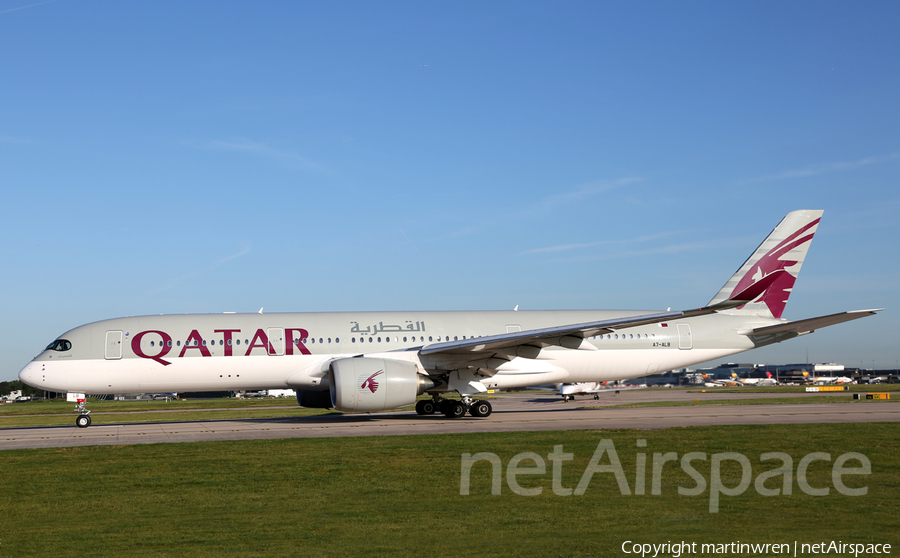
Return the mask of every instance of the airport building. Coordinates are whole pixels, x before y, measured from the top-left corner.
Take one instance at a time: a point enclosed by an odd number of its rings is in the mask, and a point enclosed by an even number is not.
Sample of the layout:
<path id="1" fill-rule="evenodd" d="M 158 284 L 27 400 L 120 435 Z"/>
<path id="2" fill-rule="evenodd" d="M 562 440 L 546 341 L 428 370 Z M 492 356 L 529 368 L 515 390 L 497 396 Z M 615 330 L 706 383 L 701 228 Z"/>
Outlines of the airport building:
<path id="1" fill-rule="evenodd" d="M 746 363 L 726 363 L 713 368 L 672 370 L 659 374 L 622 381 L 621 384 L 645 384 L 649 386 L 679 386 L 702 385 L 719 381 L 752 379 L 757 380 L 770 378 L 781 384 L 802 384 L 811 383 L 817 378 L 832 378 L 846 377 L 857 383 L 900 382 L 897 371 L 889 370 L 871 370 L 849 367 L 834 363 L 773 365 Z"/>

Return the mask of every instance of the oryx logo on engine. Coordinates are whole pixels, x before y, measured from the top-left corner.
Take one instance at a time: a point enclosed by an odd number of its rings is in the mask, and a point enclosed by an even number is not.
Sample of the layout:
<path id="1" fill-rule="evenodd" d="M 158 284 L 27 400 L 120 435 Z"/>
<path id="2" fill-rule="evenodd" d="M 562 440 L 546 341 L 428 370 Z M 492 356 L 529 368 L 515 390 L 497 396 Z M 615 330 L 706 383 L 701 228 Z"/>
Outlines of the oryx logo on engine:
<path id="1" fill-rule="evenodd" d="M 379 383 L 374 380 L 375 377 L 384 373 L 385 371 L 381 370 L 366 378 L 361 384 L 359 389 L 362 390 L 369 389 L 371 393 L 375 393 L 379 387 Z"/>

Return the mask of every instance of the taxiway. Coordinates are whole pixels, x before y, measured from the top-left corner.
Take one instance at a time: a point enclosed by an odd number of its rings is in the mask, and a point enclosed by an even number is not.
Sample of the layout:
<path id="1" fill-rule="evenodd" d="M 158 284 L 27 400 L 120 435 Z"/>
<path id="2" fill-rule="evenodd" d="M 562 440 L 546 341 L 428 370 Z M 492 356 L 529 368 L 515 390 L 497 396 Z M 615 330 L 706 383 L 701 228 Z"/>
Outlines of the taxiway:
<path id="1" fill-rule="evenodd" d="M 598 401 L 587 398 L 565 404 L 555 395 L 505 394 L 492 398 L 494 413 L 488 418 L 449 419 L 441 415 L 419 416 L 411 412 L 360 414 L 332 414 L 320 416 L 230 420 L 203 420 L 200 411 L 196 421 L 160 422 L 133 424 L 105 424 L 98 413 L 93 426 L 81 429 L 74 426 L 0 429 L 0 450 L 9 449 L 162 443 L 281 438 L 394 435 L 490 432 L 613 429 L 631 428 L 652 430 L 684 426 L 868 422 L 900 422 L 900 405 L 893 402 L 848 401 L 849 394 L 844 393 L 837 403 L 731 405 L 724 402 L 720 405 L 622 408 L 609 405 L 664 400 L 695 400 L 707 395 L 681 390 L 669 392 L 637 390 L 617 396 L 604 394 Z M 714 393 L 708 398 L 723 399 L 765 398 L 776 394 L 756 393 Z"/>

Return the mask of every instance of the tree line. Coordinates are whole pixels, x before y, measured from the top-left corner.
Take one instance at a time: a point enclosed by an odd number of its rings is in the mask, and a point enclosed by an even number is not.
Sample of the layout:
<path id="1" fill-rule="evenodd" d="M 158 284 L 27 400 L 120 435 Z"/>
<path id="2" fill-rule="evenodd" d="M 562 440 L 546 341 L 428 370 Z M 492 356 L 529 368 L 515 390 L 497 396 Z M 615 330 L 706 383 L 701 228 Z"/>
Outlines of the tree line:
<path id="1" fill-rule="evenodd" d="M 28 396 L 36 396 L 43 397 L 44 391 L 30 386 L 18 380 L 11 381 L 6 381 L 0 382 L 0 397 L 5 396 L 14 391 L 21 390 L 23 395 Z"/>

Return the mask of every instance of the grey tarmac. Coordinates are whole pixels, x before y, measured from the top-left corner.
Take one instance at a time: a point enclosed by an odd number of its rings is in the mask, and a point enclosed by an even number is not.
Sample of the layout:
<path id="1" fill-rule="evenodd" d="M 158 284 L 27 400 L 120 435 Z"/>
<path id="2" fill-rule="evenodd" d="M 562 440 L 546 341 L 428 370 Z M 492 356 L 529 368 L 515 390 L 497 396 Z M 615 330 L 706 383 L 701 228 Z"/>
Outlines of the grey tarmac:
<path id="1" fill-rule="evenodd" d="M 894 402 L 850 401 L 847 393 L 841 394 L 840 402 L 820 404 L 730 405 L 624 408 L 609 408 L 614 404 L 653 400 L 739 399 L 772 396 L 768 394 L 705 394 L 683 391 L 636 390 L 616 396 L 603 394 L 599 401 L 587 398 L 565 404 L 556 395 L 505 394 L 491 398 L 495 412 L 488 418 L 449 419 L 441 415 L 419 416 L 411 412 L 329 415 L 308 417 L 143 423 L 139 424 L 103 424 L 99 416 L 92 427 L 81 429 L 74 426 L 0 429 L 0 450 L 13 449 L 259 439 L 494 432 L 616 429 L 636 429 L 653 430 L 683 426 L 880 422 L 900 422 L 900 406 Z"/>

